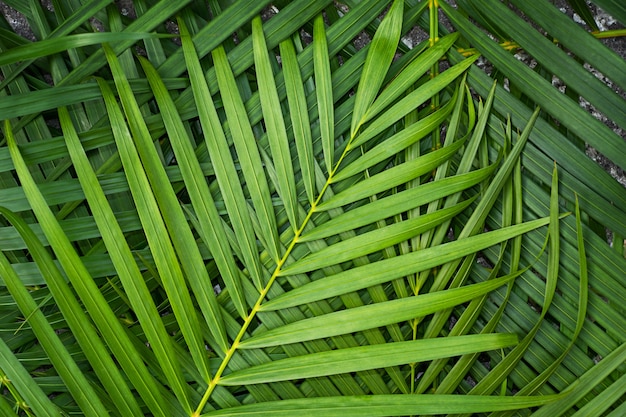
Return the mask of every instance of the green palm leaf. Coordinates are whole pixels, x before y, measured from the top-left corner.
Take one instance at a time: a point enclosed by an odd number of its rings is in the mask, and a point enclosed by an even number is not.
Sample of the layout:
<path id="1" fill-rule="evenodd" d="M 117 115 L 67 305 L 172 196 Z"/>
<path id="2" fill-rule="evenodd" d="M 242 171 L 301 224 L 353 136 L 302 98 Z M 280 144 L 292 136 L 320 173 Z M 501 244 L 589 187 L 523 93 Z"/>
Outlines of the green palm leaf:
<path id="1" fill-rule="evenodd" d="M 8 389 L 15 389 L 17 393 L 12 393 L 14 397 L 21 398 L 22 402 L 39 415 L 46 416 L 61 416 L 60 410 L 54 405 L 32 378 L 28 371 L 26 370 L 3 340 L 0 343 L 0 358 L 2 358 L 3 385 L 7 385 Z M 94 407 L 85 405 L 87 410 L 88 409 L 96 415 L 102 411 L 98 410 L 99 403 Z M 2 410 L 6 415 L 10 415 L 13 411 L 7 402 L 7 407 Z M 61 347 L 57 347 L 57 354 L 61 355 L 65 348 Z"/>
<path id="2" fill-rule="evenodd" d="M 136 0 L 130 16 L 110 2 L 55 2 L 53 11 L 33 2 L 8 1 L 28 19 L 36 41 L 21 39 L 5 21 L 0 22 L 0 112 L 5 120 L 0 149 L 0 371 L 0 415 L 30 415 L 320 415 L 617 415 L 622 411 L 626 272 L 622 241 L 626 233 L 626 189 L 585 155 L 585 145 L 592 146 L 619 167 L 626 148 L 617 134 L 578 105 L 587 101 L 616 127 L 624 127 L 623 100 L 604 80 L 624 88 L 623 60 L 598 40 L 622 32 L 590 33 L 548 2 L 434 1 L 355 2 L 230 0 L 223 2 Z M 623 20 L 622 9 L 610 0 L 591 2 Z M 509 48 L 525 53 L 538 64 L 532 68 L 514 57 Z M 590 21 L 586 3 L 575 2 L 575 10 Z M 442 11 L 453 26 L 439 24 Z M 412 41 L 422 29 L 430 38 Z M 601 71 L 597 79 L 587 68 Z"/>
<path id="3" fill-rule="evenodd" d="M 260 154 L 255 141 L 251 125 L 247 120 L 247 116 L 242 99 L 237 93 L 238 89 L 234 76 L 229 66 L 225 52 L 221 47 L 213 51 L 212 56 L 216 63 L 216 71 L 222 97 L 232 137 L 239 159 L 242 171 L 256 211 L 262 232 L 263 240 L 266 244 L 266 249 L 275 260 L 279 259 L 274 210 L 271 203 L 268 183 L 262 165 Z M 248 242 L 249 248 L 249 270 L 258 288 L 263 288 L 261 274 L 257 259 L 256 249 L 252 247 L 255 242 Z"/>
<path id="4" fill-rule="evenodd" d="M 413 362 L 420 362 L 442 357 L 458 355 L 468 353 L 465 349 L 488 350 L 503 348 L 517 343 L 517 336 L 511 335 L 502 335 L 475 335 L 453 338 L 420 340 L 350 348 L 284 359 L 234 372 L 222 378 L 220 384 L 225 385 L 233 385 L 263 383 L 270 381 L 290 380 L 353 372 L 370 369 L 381 368 Z"/>
<path id="5" fill-rule="evenodd" d="M 54 248 L 62 267 L 72 283 L 74 290 L 78 293 L 99 330 L 104 333 L 111 349 L 129 373 L 136 375 L 133 383 L 138 390 L 145 393 L 145 400 L 151 404 L 156 412 L 163 409 L 163 401 L 156 388 L 156 382 L 142 365 L 140 357 L 134 349 L 128 349 L 130 343 L 121 325 L 97 288 L 85 267 L 60 227 L 35 184 L 21 155 L 11 132 L 11 126 L 7 120 L 5 127 L 9 148 L 23 184 L 27 189 L 29 201 L 35 212 L 41 219 L 40 224 L 50 244 Z M 100 373 L 108 389 L 115 398 L 117 405 L 128 412 L 136 413 L 138 408 L 121 374 L 109 356 L 103 342 L 85 316 L 83 311 L 61 274 L 44 248 L 40 247 L 38 251 L 41 257 L 36 262 L 40 268 L 44 268 L 45 276 L 50 278 L 48 285 L 56 287 L 58 303 L 66 309 L 65 318 L 73 321 L 75 331 L 83 334 L 77 335 L 88 347 L 84 348 L 85 355 L 89 355 Z"/>
<path id="6" fill-rule="evenodd" d="M 500 397 L 491 397 L 461 398 L 449 395 L 416 397 L 411 395 L 397 395 L 389 396 L 381 395 L 369 397 L 356 397 L 322 398 L 307 400 L 287 400 L 279 402 L 261 405 L 247 405 L 231 411 L 225 411 L 203 414 L 207 416 L 242 416 L 246 415 L 271 416 L 287 416 L 297 412 L 314 413 L 325 417 L 354 416 L 361 416 L 365 414 L 372 416 L 411 415 L 435 415 L 443 413 L 454 413 L 463 410 L 475 413 L 479 413 L 491 410 L 521 409 L 541 405 L 554 399 L 554 396 L 516 398 L 504 399 Z"/>
<path id="7" fill-rule="evenodd" d="M 142 123 L 141 114 L 128 86 L 121 67 L 110 49 L 105 46 L 105 52 L 110 62 L 130 130 L 127 128 L 118 106 L 114 101 L 112 92 L 102 83 L 104 101 L 109 105 L 108 110 L 118 131 L 114 133 L 123 165 L 133 169 L 132 175 L 126 170 L 129 183 L 137 182 L 130 191 L 134 194 L 135 204 L 145 206 L 138 209 L 139 216 L 143 219 L 147 239 L 153 242 L 154 257 L 157 268 L 161 270 L 162 282 L 172 302 L 173 311 L 179 318 L 181 329 L 196 364 L 205 377 L 209 378 L 208 362 L 203 352 L 203 345 L 197 313 L 191 306 L 191 299 L 187 291 L 183 276 L 183 268 L 192 286 L 206 275 L 197 247 L 189 245 L 193 238 L 158 158 L 146 126 Z M 196 284 L 200 294 L 199 301 L 207 298 L 206 288 Z M 130 141 L 131 131 L 136 142 L 135 147 Z M 142 164 L 150 167 L 146 172 L 142 172 Z M 174 249 L 182 261 L 179 265 Z M 163 218 L 153 214 L 163 212 Z M 168 234 L 172 237 L 172 241 L 165 238 Z M 155 197 L 148 193 L 151 188 Z M 186 239 L 182 238 L 187 233 Z"/>
<path id="8" fill-rule="evenodd" d="M 335 148 L 334 144 L 335 134 L 334 128 L 335 120 L 333 101 L 333 89 L 331 77 L 328 47 L 328 43 L 322 15 L 315 17 L 313 34 L 314 38 L 313 45 L 314 49 L 313 53 L 315 88 L 318 106 L 319 122 L 319 126 L 326 168 L 329 176 L 331 176 L 331 171 L 334 166 L 334 152 Z"/>
<path id="9" fill-rule="evenodd" d="M 184 382 L 169 336 L 159 316 L 158 310 L 150 298 L 150 290 L 145 284 L 140 270 L 124 237 L 123 232 L 116 222 L 114 213 L 108 204 L 89 162 L 71 122 L 69 114 L 65 108 L 61 108 L 59 112 L 61 121 L 68 143 L 68 149 L 87 199 L 92 210 L 103 240 L 109 249 L 110 256 L 125 290 L 126 295 L 144 329 L 148 340 L 169 382 L 180 401 L 184 404 L 189 402 L 188 396 Z"/>
<path id="10" fill-rule="evenodd" d="M 392 6 L 388 12 L 386 19 L 384 19 L 371 42 L 368 53 L 369 56 L 365 63 L 356 96 L 353 113 L 351 127 L 351 137 L 355 137 L 359 128 L 366 120 L 366 115 L 379 92 L 392 59 L 401 34 L 401 25 L 404 3 L 403 1 L 394 1 Z"/>

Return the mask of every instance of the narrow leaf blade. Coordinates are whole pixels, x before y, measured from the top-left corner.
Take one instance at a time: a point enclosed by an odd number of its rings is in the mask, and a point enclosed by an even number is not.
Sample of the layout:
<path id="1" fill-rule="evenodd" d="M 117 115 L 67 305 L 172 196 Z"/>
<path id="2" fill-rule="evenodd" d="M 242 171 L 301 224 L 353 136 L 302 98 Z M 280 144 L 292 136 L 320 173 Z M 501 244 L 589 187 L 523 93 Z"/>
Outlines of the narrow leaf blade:
<path id="1" fill-rule="evenodd" d="M 240 347 L 247 349 L 280 345 L 318 339 L 326 337 L 341 335 L 391 324 L 430 314 L 441 309 L 449 308 L 487 293 L 514 279 L 510 276 L 462 287 L 408 298 L 389 301 L 340 311 L 310 318 L 293 323 L 255 335 L 241 342 Z"/>
<path id="2" fill-rule="evenodd" d="M 237 152 L 238 158 L 260 225 L 264 239 L 268 244 L 267 251 L 277 263 L 280 258 L 278 251 L 278 240 L 274 209 L 273 208 L 269 188 L 258 148 L 258 144 L 254 137 L 250 123 L 232 71 L 223 47 L 217 47 L 212 53 L 218 82 L 233 141 Z M 257 261 L 246 259 L 250 263 L 251 273 L 257 287 L 263 288 L 260 269 Z"/>
<path id="3" fill-rule="evenodd" d="M 351 137 L 355 137 L 358 129 L 365 120 L 365 116 L 378 93 L 386 75 L 396 51 L 401 34 L 404 2 L 401 0 L 395 0 L 390 9 L 377 30 L 369 46 L 368 54 L 363 69 L 357 90 L 351 124 Z"/>
<path id="4" fill-rule="evenodd" d="M 454 241 L 422 250 L 368 264 L 350 269 L 317 280 L 283 294 L 261 306 L 261 310 L 270 310 L 298 305 L 369 287 L 431 268 L 463 257 L 548 224 L 550 219 L 540 219 Z M 289 268 L 285 268 L 280 275 L 287 275 L 291 273 Z M 297 270 L 297 263 L 292 268 Z"/>
<path id="5" fill-rule="evenodd" d="M 321 14 L 314 19 L 313 39 L 314 67 L 314 75 L 318 108 L 318 119 L 322 141 L 322 145 L 326 170 L 330 177 L 334 168 L 333 164 L 334 154 L 334 114 L 333 91 L 331 76 L 329 54 L 324 21 Z"/>
<path id="6" fill-rule="evenodd" d="M 454 356 L 459 356 L 467 353 L 487 351 L 507 347 L 517 343 L 517 336 L 513 334 L 489 334 L 427 339 L 356 347 L 293 357 L 251 367 L 227 375 L 220 380 L 221 385 L 235 386 L 316 377 L 388 367 Z"/>
<path id="7" fill-rule="evenodd" d="M 494 411 L 525 409 L 551 403 L 561 397 L 557 395 L 521 397 L 481 396 L 399 394 L 392 395 L 348 396 L 285 400 L 246 405 L 230 409 L 211 412 L 201 415 L 208 417 L 245 416 L 266 417 L 289 417 L 299 413 L 307 413 L 322 417 L 361 417 L 365 415 L 373 417 L 416 415 L 433 415 L 463 413 L 482 413 Z"/>
<path id="8" fill-rule="evenodd" d="M 299 226 L 297 211 L 297 196 L 291 155 L 289 150 L 290 146 L 274 77 L 269 60 L 267 47 L 264 36 L 260 17 L 256 17 L 252 23 L 252 32 L 255 63 L 259 89 L 259 95 L 269 142 L 275 168 L 280 196 L 293 230 L 297 230 Z"/>

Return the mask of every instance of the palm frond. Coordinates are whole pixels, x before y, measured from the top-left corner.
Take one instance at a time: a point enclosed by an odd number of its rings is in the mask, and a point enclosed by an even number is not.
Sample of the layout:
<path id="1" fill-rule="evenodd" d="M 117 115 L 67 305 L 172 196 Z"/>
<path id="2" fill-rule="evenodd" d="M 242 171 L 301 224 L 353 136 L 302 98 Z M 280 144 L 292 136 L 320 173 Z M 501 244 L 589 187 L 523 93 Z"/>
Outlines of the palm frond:
<path id="1" fill-rule="evenodd" d="M 587 69 L 598 70 L 617 87 L 625 89 L 624 60 L 548 2 L 458 1 L 454 7 L 446 2 L 402 0 L 390 2 L 268 1 L 183 2 L 133 1 L 135 17 L 124 15 L 110 2 L 55 2 L 53 12 L 35 3 L 7 2 L 26 16 L 37 41 L 22 40 L 5 22 L 0 22 L 0 110 L 4 119 L 0 159 L 0 378 L 0 410 L 8 415 L 291 415 L 295 412 L 319 415 L 616 415 L 623 395 L 626 259 L 606 244 L 606 229 L 617 239 L 626 236 L 626 189 L 584 154 L 589 145 L 622 168 L 626 144 L 617 134 L 578 105 L 584 100 L 618 128 L 624 128 L 624 99 Z M 403 41 L 410 30 L 423 30 L 429 37 L 411 49 Z M 623 22 L 623 9 L 613 1 L 593 1 Z M 538 63 L 533 69 L 512 55 L 511 48 L 524 52 Z M 571 2 L 587 21 L 591 19 L 586 3 Z M 490 76 L 477 65 L 486 61 L 493 69 Z M 363 44 L 353 41 L 358 35 L 372 40 Z"/>

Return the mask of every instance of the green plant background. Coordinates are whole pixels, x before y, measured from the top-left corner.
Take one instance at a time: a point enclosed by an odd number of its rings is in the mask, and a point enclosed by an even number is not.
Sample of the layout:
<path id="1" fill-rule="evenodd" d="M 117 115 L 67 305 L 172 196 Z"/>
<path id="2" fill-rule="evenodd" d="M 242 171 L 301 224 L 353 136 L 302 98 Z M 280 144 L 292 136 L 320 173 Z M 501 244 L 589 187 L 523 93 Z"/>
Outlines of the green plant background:
<path id="1" fill-rule="evenodd" d="M 435 1 L 217 1 L 133 1 L 134 17 L 123 15 L 112 1 L 52 1 L 54 12 L 33 1 L 4 2 L 25 15 L 37 41 L 26 40 L 0 20 L 0 115 L 3 121 L 0 148 L 0 415 L 320 415 L 535 415 L 618 416 L 625 413 L 625 283 L 626 189 L 585 154 L 588 145 L 625 170 L 626 141 L 578 105 L 583 98 L 618 128 L 626 128 L 625 99 L 582 66 L 587 62 L 621 91 L 626 90 L 625 61 L 602 43 L 601 37 L 623 37 L 625 31 L 598 32 L 585 2 L 570 2 L 592 29 L 585 30 L 547 1 L 512 1 L 510 7 L 496 0 Z M 618 0 L 593 1 L 623 24 L 626 12 Z M 429 39 L 410 48 L 400 39 L 417 26 Z M 531 68 L 514 57 L 521 50 L 538 63 Z M 566 86 L 564 93 L 552 84 L 556 78 Z M 475 63 L 488 62 L 489 75 Z M 365 45 L 354 40 L 359 36 L 372 39 Z"/>

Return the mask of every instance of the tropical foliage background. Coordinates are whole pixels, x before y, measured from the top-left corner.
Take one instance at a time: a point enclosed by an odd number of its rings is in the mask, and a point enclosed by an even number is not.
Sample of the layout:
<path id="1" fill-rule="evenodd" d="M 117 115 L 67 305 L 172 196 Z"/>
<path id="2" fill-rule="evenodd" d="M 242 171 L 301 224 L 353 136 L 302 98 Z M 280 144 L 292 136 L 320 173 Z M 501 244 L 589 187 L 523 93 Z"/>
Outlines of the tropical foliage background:
<path id="1" fill-rule="evenodd" d="M 615 132 L 626 127 L 626 90 L 625 61 L 602 43 L 602 38 L 625 36 L 624 31 L 598 32 L 586 2 L 569 2 L 590 27 L 579 25 L 548 1 L 366 1 L 134 0 L 132 14 L 123 14 L 111 0 L 51 1 L 51 9 L 34 0 L 5 1 L 28 19 L 35 41 L 18 36 L 5 20 L 0 21 L 0 115 L 3 120 L 0 155 L 0 415 L 66 416 L 305 415 L 327 416 L 456 415 L 620 416 L 625 414 L 626 263 L 623 242 L 626 235 L 626 189 L 585 154 L 588 146 L 626 170 L 626 141 Z M 625 24 L 626 10 L 619 0 L 591 1 Z M 410 32 L 424 31 L 426 41 L 412 46 L 402 39 Z M 613 129 L 579 106 L 582 99 L 612 123 Z M 519 61 L 513 54 L 524 53 L 532 65 Z"/>

